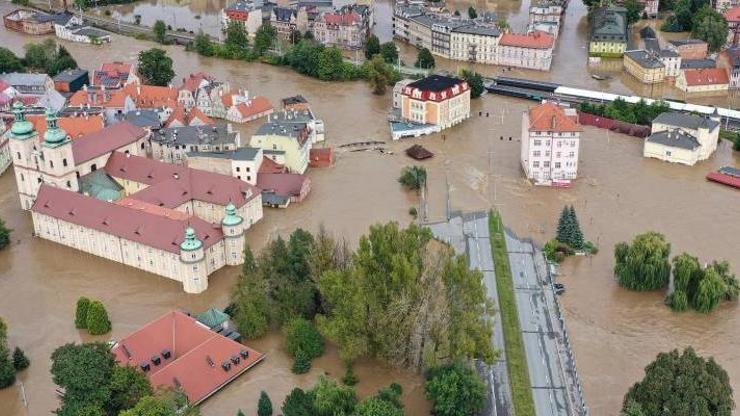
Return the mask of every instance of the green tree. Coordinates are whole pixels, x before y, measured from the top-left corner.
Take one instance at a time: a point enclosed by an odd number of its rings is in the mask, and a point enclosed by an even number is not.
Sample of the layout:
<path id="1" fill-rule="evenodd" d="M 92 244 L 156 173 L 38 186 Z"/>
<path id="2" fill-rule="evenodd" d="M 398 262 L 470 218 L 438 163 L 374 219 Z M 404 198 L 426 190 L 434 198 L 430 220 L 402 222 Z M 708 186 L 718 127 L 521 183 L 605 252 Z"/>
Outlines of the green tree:
<path id="1" fill-rule="evenodd" d="M 314 398 L 314 406 L 317 416 L 328 416 L 351 415 L 357 403 L 357 397 L 354 388 L 340 385 L 334 380 L 329 379 L 321 375 L 317 384 L 312 391 Z"/>
<path id="2" fill-rule="evenodd" d="M 472 6 L 471 5 L 468 9 L 468 15 L 469 19 L 476 19 L 478 16 L 476 9 Z"/>
<path id="3" fill-rule="evenodd" d="M 54 76 L 68 69 L 74 69 L 78 67 L 76 62 L 69 53 L 64 46 L 60 45 L 57 51 L 54 55 L 46 69 L 47 75 Z"/>
<path id="4" fill-rule="evenodd" d="M 11 241 L 10 237 L 12 230 L 8 228 L 2 218 L 0 218 L 0 250 L 1 250 L 9 246 Z"/>
<path id="5" fill-rule="evenodd" d="M 725 300 L 732 301 L 737 301 L 740 294 L 740 284 L 735 275 L 730 272 L 730 267 L 728 261 L 713 261 L 710 267 L 716 271 L 722 279 L 726 287 Z"/>
<path id="6" fill-rule="evenodd" d="M 354 415 L 357 416 L 404 416 L 403 410 L 396 407 L 391 402 L 385 401 L 377 397 L 370 397 L 359 404 L 356 408 Z"/>
<path id="7" fill-rule="evenodd" d="M 168 400 L 153 396 L 144 396 L 132 409 L 121 412 L 118 416 L 178 416 L 178 409 Z"/>
<path id="8" fill-rule="evenodd" d="M 0 389 L 6 388 L 13 385 L 16 379 L 15 374 L 16 370 L 11 359 L 9 350 L 4 342 L 0 344 Z"/>
<path id="9" fill-rule="evenodd" d="M 430 69 L 435 67 L 435 60 L 429 49 L 425 48 L 421 48 L 418 52 L 417 57 L 415 64 L 416 67 L 426 69 Z"/>
<path id="10" fill-rule="evenodd" d="M 295 29 L 291 31 L 290 38 L 290 43 L 292 44 L 296 44 L 301 41 L 303 37 L 300 31 L 299 31 Z"/>
<path id="11" fill-rule="evenodd" d="M 317 71 L 318 78 L 322 80 L 340 80 L 345 79 L 343 71 L 344 63 L 341 50 L 336 47 L 332 47 L 328 48 L 325 48 L 319 56 Z"/>
<path id="12" fill-rule="evenodd" d="M 162 86 L 167 86 L 174 77 L 173 63 L 171 58 L 161 49 L 153 48 L 139 53 L 138 58 L 138 71 L 143 84 Z"/>
<path id="13" fill-rule="evenodd" d="M 115 365 L 112 370 L 110 381 L 110 389 L 111 395 L 105 406 L 109 414 L 115 415 L 124 410 L 132 408 L 144 397 L 153 395 L 152 386 L 143 372 L 132 366 L 121 366 Z"/>
<path id="14" fill-rule="evenodd" d="M 710 266 L 704 272 L 695 292 L 690 299 L 693 307 L 698 311 L 704 313 L 711 312 L 719 303 L 723 298 L 726 292 L 726 287 L 722 278 L 714 267 Z"/>
<path id="15" fill-rule="evenodd" d="M 273 414 L 273 410 L 272 403 L 268 395 L 265 391 L 261 391 L 260 396 L 258 403 L 257 416 L 270 416 Z"/>
<path id="16" fill-rule="evenodd" d="M 398 50 L 394 42 L 393 41 L 384 43 L 380 46 L 380 53 L 386 63 L 392 64 L 396 64 L 398 60 L 399 55 Z"/>
<path id="17" fill-rule="evenodd" d="M 299 388 L 294 388 L 286 397 L 281 408 L 284 416 L 314 416 L 315 412 L 313 404 L 313 396 L 311 393 L 307 393 Z"/>
<path id="18" fill-rule="evenodd" d="M 234 312 L 232 317 L 240 333 L 247 339 L 252 339 L 260 337 L 267 331 L 269 324 L 268 317 L 269 311 L 269 307 L 267 295 L 267 283 L 263 277 L 258 271 L 251 249 L 247 246 L 245 249 L 245 261 L 242 267 L 242 272 L 234 288 L 232 295 L 232 301 L 234 305 Z"/>
<path id="19" fill-rule="evenodd" d="M 642 291 L 655 290 L 666 286 L 669 280 L 670 266 L 668 259 L 670 252 L 670 244 L 666 242 L 663 235 L 655 232 L 648 232 L 635 237 L 631 245 L 622 242 L 615 245 L 615 274 L 620 285 L 628 289 Z"/>
<path id="20" fill-rule="evenodd" d="M 303 35 L 303 39 L 307 40 L 312 41 L 315 39 L 314 35 L 311 30 L 307 30 Z"/>
<path id="21" fill-rule="evenodd" d="M 432 368 L 427 371 L 425 389 L 427 398 L 433 403 L 433 413 L 438 416 L 471 416 L 479 414 L 485 401 L 486 396 L 484 384 L 472 369 L 458 362 L 457 362 L 453 364 Z"/>
<path id="22" fill-rule="evenodd" d="M 367 78 L 370 84 L 374 94 L 381 95 L 385 94 L 388 85 L 390 85 L 394 79 L 393 71 L 383 59 L 382 55 L 376 54 L 369 62 L 367 66 L 368 73 Z"/>
<path id="23" fill-rule="evenodd" d="M 501 30 L 508 30 L 510 27 L 506 18 L 504 17 L 500 17 L 498 20 L 498 25 Z"/>
<path id="24" fill-rule="evenodd" d="M 583 236 L 577 216 L 572 204 L 569 208 L 569 214 L 570 222 L 572 229 L 570 233 L 570 241 L 568 242 L 573 248 L 578 249 L 582 249 L 584 245 L 584 240 Z"/>
<path id="25" fill-rule="evenodd" d="M 195 51 L 199 54 L 203 56 L 212 56 L 215 54 L 216 46 L 211 40 L 210 37 L 201 30 L 195 37 L 193 44 Z"/>
<path id="26" fill-rule="evenodd" d="M 402 169 L 401 175 L 399 178 L 399 183 L 405 188 L 411 190 L 420 191 L 426 184 L 427 177 L 427 173 L 425 168 L 420 166 L 407 166 Z"/>
<path id="27" fill-rule="evenodd" d="M 246 416 L 241 409 L 238 409 L 237 414 L 237 416 Z"/>
<path id="28" fill-rule="evenodd" d="M 87 312 L 86 321 L 86 328 L 91 335 L 101 335 L 110 332 L 111 328 L 111 323 L 104 305 L 100 301 L 94 300 L 90 302 Z"/>
<path id="29" fill-rule="evenodd" d="M 478 73 L 474 71 L 463 69 L 461 72 L 462 79 L 463 77 L 470 87 L 471 94 L 471 98 L 475 99 L 481 96 L 485 90 L 484 85 L 483 77 Z"/>
<path id="30" fill-rule="evenodd" d="M 674 258 L 672 271 L 673 279 L 673 291 L 666 299 L 666 304 L 675 311 L 684 311 L 689 308 L 688 293 L 693 293 L 702 277 L 703 272 L 697 258 L 686 253 L 682 253 Z"/>
<path id="31" fill-rule="evenodd" d="M 642 406 L 638 403 L 631 399 L 624 404 L 623 409 L 620 416 L 647 416 L 642 409 Z"/>
<path id="32" fill-rule="evenodd" d="M 26 66 L 30 69 L 38 71 L 45 71 L 50 65 L 56 53 L 57 47 L 55 41 L 52 39 L 48 39 L 40 43 L 29 43 L 24 46 L 25 52 L 24 61 Z"/>
<path id="33" fill-rule="evenodd" d="M 260 26 L 255 35 L 254 48 L 255 53 L 259 56 L 262 56 L 271 47 L 277 36 L 277 32 L 269 23 L 265 23 Z"/>
<path id="34" fill-rule="evenodd" d="M 157 20 L 153 26 L 153 33 L 156 41 L 162 44 L 166 43 L 166 32 L 167 28 L 165 22 L 161 20 Z"/>
<path id="35" fill-rule="evenodd" d="M 295 374 L 304 374 L 310 371 L 311 367 L 311 359 L 308 354 L 308 353 L 303 350 L 298 350 L 294 357 L 294 361 L 291 367 L 291 371 Z"/>
<path id="36" fill-rule="evenodd" d="M 366 59 L 369 60 L 373 58 L 377 54 L 381 54 L 381 49 L 380 42 L 377 36 L 372 33 L 367 39 L 364 51 Z"/>
<path id="37" fill-rule="evenodd" d="M 657 358 L 645 368 L 645 377 L 630 388 L 624 399 L 623 412 L 631 411 L 631 415 L 694 415 L 731 416 L 734 405 L 728 374 L 711 357 L 707 360 L 698 356 L 690 346 L 680 354 L 678 350 L 658 354 Z"/>
<path id="38" fill-rule="evenodd" d="M 0 46 L 0 73 L 22 72 L 25 68 L 20 58 L 17 57 L 13 52 L 6 48 Z"/>
<path id="39" fill-rule="evenodd" d="M 318 330 L 306 319 L 299 317 L 289 321 L 283 328 L 285 343 L 285 347 L 290 355 L 296 358 L 299 352 L 304 352 L 310 360 L 318 357 L 322 355 L 324 351 L 324 341 Z"/>
<path id="40" fill-rule="evenodd" d="M 88 298 L 83 296 L 77 300 L 75 316 L 75 327 L 78 329 L 87 329 L 87 318 L 89 307 L 91 302 Z"/>
<path id="41" fill-rule="evenodd" d="M 15 347 L 13 354 L 13 365 L 16 371 L 20 371 L 26 369 L 30 364 L 29 360 L 24 353 L 19 347 Z"/>
<path id="42" fill-rule="evenodd" d="M 722 49 L 727 41 L 728 27 L 728 23 L 722 14 L 713 9 L 710 5 L 705 5 L 697 11 L 693 17 L 692 35 L 697 38 L 708 42 L 710 52 L 716 52 Z"/>
<path id="43" fill-rule="evenodd" d="M 625 0 L 624 6 L 626 9 L 627 24 L 630 25 L 640 20 L 640 16 L 642 11 L 642 7 L 638 0 Z"/>
<path id="44" fill-rule="evenodd" d="M 115 363 L 114 357 L 109 351 L 107 345 L 100 343 L 92 343 L 90 344 L 66 344 L 56 349 L 51 356 L 52 363 L 51 370 L 54 383 L 65 389 L 65 394 L 62 400 L 62 406 L 57 412 L 62 415 L 75 415 L 75 409 L 79 409 L 85 405 L 103 406 L 111 397 L 110 381 Z"/>
<path id="45" fill-rule="evenodd" d="M 228 52 L 229 58 L 233 58 L 242 59 L 246 57 L 248 52 L 249 40 L 247 32 L 244 25 L 237 21 L 231 20 L 227 26 L 225 35 L 224 46 Z"/>

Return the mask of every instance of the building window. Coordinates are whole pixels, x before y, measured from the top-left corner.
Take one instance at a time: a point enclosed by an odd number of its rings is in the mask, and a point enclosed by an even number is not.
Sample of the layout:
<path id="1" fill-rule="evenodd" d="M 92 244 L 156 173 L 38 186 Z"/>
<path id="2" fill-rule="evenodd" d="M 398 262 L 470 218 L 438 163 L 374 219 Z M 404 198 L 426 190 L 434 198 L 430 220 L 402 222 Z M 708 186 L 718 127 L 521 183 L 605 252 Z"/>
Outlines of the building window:
<path id="1" fill-rule="evenodd" d="M 540 146 L 541 144 L 541 140 L 534 140 L 534 146 Z"/>
<path id="2" fill-rule="evenodd" d="M 66 167 L 68 166 L 68 163 L 66 158 L 64 158 L 63 161 L 63 166 Z"/>
<path id="3" fill-rule="evenodd" d="M 92 164 L 90 168 L 91 172 L 93 172 L 97 170 L 97 168 L 96 164 Z"/>
<path id="4" fill-rule="evenodd" d="M 538 150 L 533 152 L 533 157 L 539 157 L 541 156 L 541 152 Z"/>
<path id="5" fill-rule="evenodd" d="M 20 160 L 21 160 L 22 156 L 21 158 L 21 153 L 19 152 L 17 152 L 17 159 Z"/>
<path id="6" fill-rule="evenodd" d="M 241 180 L 241 176 L 239 175 L 237 175 L 237 177 L 240 181 Z"/>
<path id="7" fill-rule="evenodd" d="M 672 156 L 672 152 L 670 151 L 666 151 L 666 156 L 670 156 L 668 157 Z"/>
<path id="8" fill-rule="evenodd" d="M 540 162 L 538 161 L 533 161 L 533 167 L 535 168 L 539 168 L 540 164 Z"/>
<path id="9" fill-rule="evenodd" d="M 236 167 L 236 172 L 240 172 L 240 167 Z"/>
<path id="10" fill-rule="evenodd" d="M 550 167 L 550 162 L 548 161 L 544 161 L 543 163 L 543 167 L 548 168 Z"/>
<path id="11" fill-rule="evenodd" d="M 574 158 L 575 156 L 575 152 L 570 152 L 569 155 L 570 158 Z"/>
<path id="12" fill-rule="evenodd" d="M 554 165 L 555 169 L 560 169 L 561 167 L 561 163 L 559 162 L 555 162 Z"/>
<path id="13" fill-rule="evenodd" d="M 52 160 L 49 160 L 49 162 L 50 168 L 54 168 L 54 165 Z"/>
<path id="14" fill-rule="evenodd" d="M 66 181 L 66 184 L 67 188 L 71 188 L 71 183 L 70 181 Z"/>

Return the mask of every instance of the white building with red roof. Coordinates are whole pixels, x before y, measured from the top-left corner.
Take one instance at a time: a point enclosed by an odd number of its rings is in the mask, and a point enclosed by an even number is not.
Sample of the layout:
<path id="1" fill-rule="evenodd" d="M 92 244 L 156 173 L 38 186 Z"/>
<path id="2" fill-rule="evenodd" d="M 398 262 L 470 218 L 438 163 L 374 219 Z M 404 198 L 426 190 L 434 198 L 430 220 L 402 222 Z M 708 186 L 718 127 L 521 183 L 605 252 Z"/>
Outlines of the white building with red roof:
<path id="1" fill-rule="evenodd" d="M 575 110 L 563 107 L 551 102 L 544 102 L 539 105 L 531 108 L 524 112 L 522 118 L 521 151 L 521 164 L 527 179 L 538 185 L 568 186 L 572 180 L 576 179 L 578 169 L 581 126 L 578 122 Z"/>
<path id="2" fill-rule="evenodd" d="M 706 68 L 702 69 L 688 69 L 682 70 L 676 80 L 676 87 L 681 90 L 687 93 L 704 94 L 713 94 L 726 92 L 729 88 L 730 82 L 730 78 L 726 68 Z"/>
<path id="3" fill-rule="evenodd" d="M 171 311 L 125 337 L 116 343 L 111 350 L 119 365 L 136 367 L 142 370 L 153 386 L 161 386 L 180 390 L 187 396 L 189 405 L 194 407 L 262 361 L 265 355 L 210 329 L 193 317 L 179 311 Z"/>
<path id="4" fill-rule="evenodd" d="M 46 113 L 47 126 L 42 139 L 27 119 L 21 104 L 14 106 L 15 122 L 3 137 L 9 140 L 10 150 L 15 167 L 16 181 L 22 208 L 32 211 L 35 235 L 92 254 L 181 282 L 186 293 L 200 293 L 208 288 L 208 275 L 226 265 L 237 265 L 243 263 L 244 232 L 263 216 L 260 188 L 232 177 L 153 160 L 145 157 L 150 132 L 124 121 L 73 140 L 59 125 L 56 115 L 51 110 Z"/>
<path id="5" fill-rule="evenodd" d="M 498 64 L 500 65 L 546 71 L 549 71 L 552 61 L 552 57 L 554 45 L 554 37 L 548 33 L 540 31 L 536 31 L 524 34 L 506 33 L 501 36 L 498 48 Z"/>
<path id="6" fill-rule="evenodd" d="M 244 123 L 268 116 L 274 112 L 274 107 L 266 97 L 262 96 L 257 96 L 247 100 L 236 103 L 229 108 L 225 118 L 229 121 L 240 123 Z"/>

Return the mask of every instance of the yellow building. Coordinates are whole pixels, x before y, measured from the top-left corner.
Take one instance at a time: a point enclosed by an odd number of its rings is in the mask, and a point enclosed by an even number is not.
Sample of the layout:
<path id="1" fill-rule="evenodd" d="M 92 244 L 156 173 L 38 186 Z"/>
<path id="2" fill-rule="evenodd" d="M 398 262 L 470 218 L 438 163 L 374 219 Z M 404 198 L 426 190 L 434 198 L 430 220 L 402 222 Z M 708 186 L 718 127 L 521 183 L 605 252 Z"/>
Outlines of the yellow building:
<path id="1" fill-rule="evenodd" d="M 457 124 L 470 117 L 470 89 L 466 81 L 457 78 L 440 75 L 433 75 L 409 84 L 403 88 L 401 98 L 401 105 L 402 119 L 416 123 L 434 125 L 446 128 Z"/>
<path id="2" fill-rule="evenodd" d="M 623 57 L 623 62 L 625 70 L 641 82 L 649 84 L 663 82 L 666 74 L 666 67 L 656 54 L 645 50 L 635 50 L 631 51 L 626 51 Z"/>
<path id="3" fill-rule="evenodd" d="M 311 138 L 313 133 L 308 119 L 304 112 L 292 111 L 288 110 L 272 114 L 268 117 L 268 121 L 260 127 L 250 140 L 250 146 L 262 149 L 265 155 L 277 163 L 283 164 L 293 173 L 303 174 L 308 167 L 310 150 L 312 146 Z"/>
<path id="4" fill-rule="evenodd" d="M 622 7 L 604 7 L 593 12 L 591 20 L 591 34 L 589 46 L 589 56 L 602 57 L 621 57 L 624 53 L 626 49 L 628 38 L 628 31 L 626 19 L 626 10 Z"/>

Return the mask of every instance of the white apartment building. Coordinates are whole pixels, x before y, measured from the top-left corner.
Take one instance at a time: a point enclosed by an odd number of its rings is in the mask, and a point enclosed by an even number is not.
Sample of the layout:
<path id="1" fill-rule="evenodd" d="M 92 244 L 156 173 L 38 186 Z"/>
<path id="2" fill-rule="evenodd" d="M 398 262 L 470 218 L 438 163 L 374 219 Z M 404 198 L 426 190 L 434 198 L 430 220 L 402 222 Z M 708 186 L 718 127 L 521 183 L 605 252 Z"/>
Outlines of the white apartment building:
<path id="1" fill-rule="evenodd" d="M 545 102 L 524 112 L 522 118 L 521 155 L 521 164 L 527 178 L 536 185 L 557 186 L 568 186 L 577 176 L 579 157 L 580 135 L 582 128 L 578 122 L 575 110 L 561 107 L 555 103 Z"/>
<path id="2" fill-rule="evenodd" d="M 699 161 L 706 160 L 716 151 L 720 128 L 720 117 L 716 112 L 711 116 L 674 112 L 668 112 L 660 115 L 653 120 L 652 127 L 652 134 L 646 138 L 643 151 L 643 156 L 670 162 L 692 165 Z"/>

